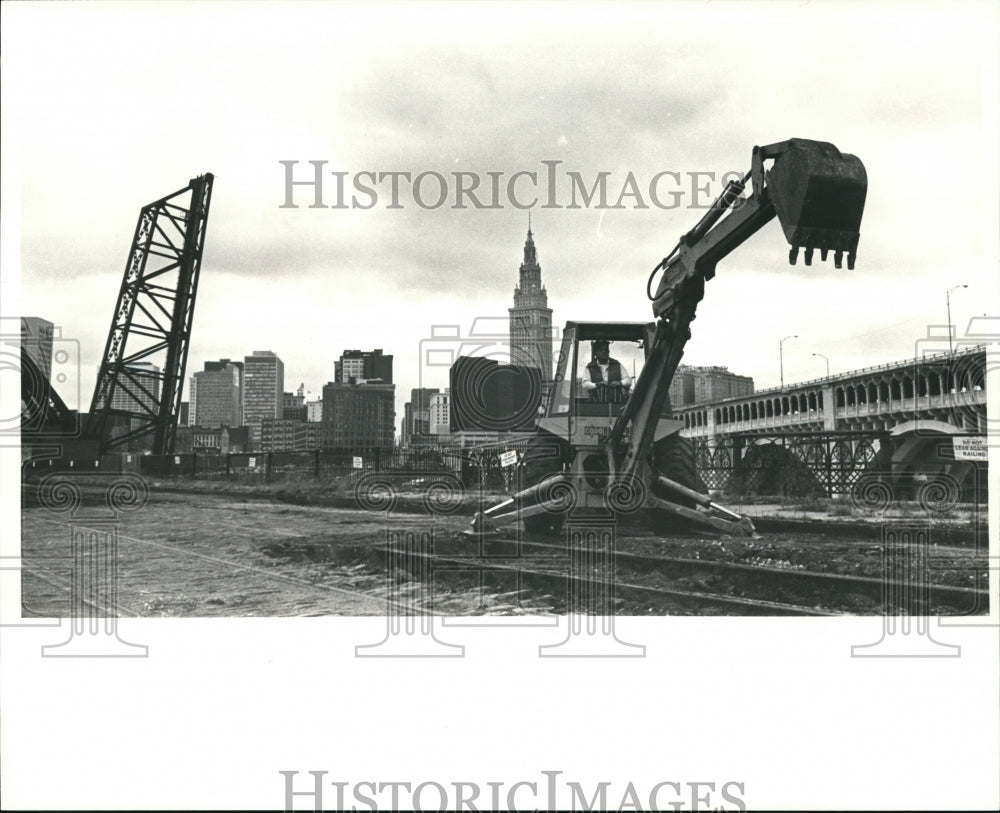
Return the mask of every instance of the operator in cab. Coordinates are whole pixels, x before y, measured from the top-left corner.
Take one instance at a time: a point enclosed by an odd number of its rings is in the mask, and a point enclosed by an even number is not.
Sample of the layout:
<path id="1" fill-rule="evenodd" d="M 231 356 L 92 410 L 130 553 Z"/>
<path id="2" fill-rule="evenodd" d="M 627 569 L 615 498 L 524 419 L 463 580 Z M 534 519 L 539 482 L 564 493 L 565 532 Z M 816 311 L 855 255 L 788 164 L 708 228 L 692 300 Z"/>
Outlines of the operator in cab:
<path id="1" fill-rule="evenodd" d="M 600 339 L 592 342 L 592 352 L 593 360 L 587 365 L 583 383 L 583 391 L 594 401 L 614 403 L 624 401 L 630 390 L 632 380 L 624 366 L 617 360 L 609 356 L 609 340 Z"/>

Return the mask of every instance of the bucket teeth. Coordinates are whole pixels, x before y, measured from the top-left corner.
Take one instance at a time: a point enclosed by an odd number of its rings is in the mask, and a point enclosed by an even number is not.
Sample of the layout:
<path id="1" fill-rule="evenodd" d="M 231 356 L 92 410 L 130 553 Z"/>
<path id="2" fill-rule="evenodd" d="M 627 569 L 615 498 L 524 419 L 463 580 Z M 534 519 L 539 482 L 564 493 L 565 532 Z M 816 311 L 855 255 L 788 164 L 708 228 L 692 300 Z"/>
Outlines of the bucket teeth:
<path id="1" fill-rule="evenodd" d="M 832 250 L 835 269 L 842 269 L 844 255 L 847 254 L 848 264 L 848 269 L 853 271 L 856 258 L 856 251 L 846 250 L 842 248 L 832 248 L 828 246 L 819 246 L 820 260 L 826 262 Z M 800 249 L 804 249 L 804 262 L 805 266 L 811 266 L 814 258 L 817 246 L 808 246 L 792 245 L 789 251 L 789 264 L 795 266 L 798 260 Z"/>

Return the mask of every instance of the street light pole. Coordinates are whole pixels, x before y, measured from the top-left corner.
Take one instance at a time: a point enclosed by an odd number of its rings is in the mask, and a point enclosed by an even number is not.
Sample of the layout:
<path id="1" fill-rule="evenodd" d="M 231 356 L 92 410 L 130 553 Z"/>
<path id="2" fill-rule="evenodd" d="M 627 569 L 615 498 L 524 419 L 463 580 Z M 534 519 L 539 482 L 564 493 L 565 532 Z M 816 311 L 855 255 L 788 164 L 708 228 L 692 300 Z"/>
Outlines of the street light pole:
<path id="1" fill-rule="evenodd" d="M 830 378 L 830 373 L 829 360 L 827 356 L 823 354 L 815 352 L 811 355 L 820 357 L 824 359 L 826 364 L 826 370 L 827 378 Z"/>
<path id="2" fill-rule="evenodd" d="M 781 389 L 784 390 L 783 361 L 783 345 L 786 340 L 799 337 L 796 335 L 790 335 L 781 339 L 779 343 L 779 353 L 780 373 Z"/>
<path id="3" fill-rule="evenodd" d="M 950 293 L 959 288 L 968 288 L 967 284 L 960 284 L 952 287 L 946 293 L 946 300 L 948 317 L 949 339 L 949 355 L 953 355 L 952 326 L 950 308 Z"/>

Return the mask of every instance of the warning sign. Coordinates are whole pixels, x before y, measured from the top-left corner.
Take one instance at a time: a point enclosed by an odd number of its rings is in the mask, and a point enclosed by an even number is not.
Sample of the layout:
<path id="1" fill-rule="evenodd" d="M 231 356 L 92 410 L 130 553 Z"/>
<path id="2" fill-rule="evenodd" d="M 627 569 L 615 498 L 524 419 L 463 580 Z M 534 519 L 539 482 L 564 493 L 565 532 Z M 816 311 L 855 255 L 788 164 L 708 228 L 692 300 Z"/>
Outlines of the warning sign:
<path id="1" fill-rule="evenodd" d="M 517 461 L 517 450 L 512 450 L 501 453 L 500 458 L 500 463 L 502 467 L 507 467 L 516 465 Z"/>
<path id="2" fill-rule="evenodd" d="M 955 460 L 977 461 L 987 462 L 987 450 L 986 439 L 983 435 L 982 437 L 953 437 Z"/>

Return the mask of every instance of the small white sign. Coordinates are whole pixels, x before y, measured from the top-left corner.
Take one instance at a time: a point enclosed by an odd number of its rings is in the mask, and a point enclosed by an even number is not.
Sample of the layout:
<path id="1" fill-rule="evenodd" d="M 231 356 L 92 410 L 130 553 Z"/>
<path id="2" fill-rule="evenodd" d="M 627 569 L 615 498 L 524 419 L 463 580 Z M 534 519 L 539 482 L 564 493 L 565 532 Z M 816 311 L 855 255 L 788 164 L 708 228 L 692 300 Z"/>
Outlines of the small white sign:
<path id="1" fill-rule="evenodd" d="M 248 467 L 252 468 L 256 466 L 256 458 L 251 456 L 248 460 Z"/>
<path id="2" fill-rule="evenodd" d="M 500 463 L 502 467 L 507 467 L 516 465 L 518 458 L 516 449 L 504 452 L 500 454 Z"/>
<path id="3" fill-rule="evenodd" d="M 175 465 L 179 465 L 181 462 L 181 458 L 180 456 L 176 456 L 175 455 L 174 460 Z"/>
<path id="4" fill-rule="evenodd" d="M 363 457 L 353 456 L 353 468 L 358 469 L 363 468 Z"/>
<path id="5" fill-rule="evenodd" d="M 977 461 L 987 462 L 987 451 L 986 438 L 983 436 L 979 437 L 953 437 L 955 460 Z"/>

